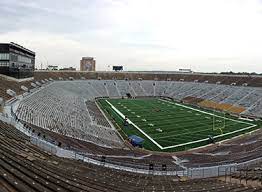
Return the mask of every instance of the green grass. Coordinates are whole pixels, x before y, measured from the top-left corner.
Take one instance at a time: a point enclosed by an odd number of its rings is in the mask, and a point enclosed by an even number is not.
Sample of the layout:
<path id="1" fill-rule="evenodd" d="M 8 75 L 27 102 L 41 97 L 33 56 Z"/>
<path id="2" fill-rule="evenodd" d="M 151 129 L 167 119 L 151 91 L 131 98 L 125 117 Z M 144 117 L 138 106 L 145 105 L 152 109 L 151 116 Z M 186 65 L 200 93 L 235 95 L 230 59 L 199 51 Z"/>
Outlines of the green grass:
<path id="1" fill-rule="evenodd" d="M 209 144 L 211 142 L 207 139 L 211 136 L 215 138 L 215 141 L 223 140 L 255 129 L 258 127 L 253 127 L 249 129 L 238 132 L 238 130 L 252 126 L 251 122 L 241 121 L 234 121 L 234 117 L 224 117 L 224 114 L 216 112 L 214 117 L 213 113 L 207 115 L 205 112 L 210 113 L 210 111 L 196 108 L 192 108 L 189 106 L 171 101 L 165 101 L 158 99 L 100 99 L 98 103 L 106 112 L 108 116 L 117 126 L 121 134 L 124 138 L 134 134 L 139 136 L 145 139 L 144 148 L 155 151 L 175 151 L 184 150 Z M 123 127 L 123 119 L 111 105 L 112 105 L 145 133 L 145 135 L 135 127 L 131 125 L 127 127 Z M 159 146 L 153 143 L 148 137 L 155 141 Z"/>

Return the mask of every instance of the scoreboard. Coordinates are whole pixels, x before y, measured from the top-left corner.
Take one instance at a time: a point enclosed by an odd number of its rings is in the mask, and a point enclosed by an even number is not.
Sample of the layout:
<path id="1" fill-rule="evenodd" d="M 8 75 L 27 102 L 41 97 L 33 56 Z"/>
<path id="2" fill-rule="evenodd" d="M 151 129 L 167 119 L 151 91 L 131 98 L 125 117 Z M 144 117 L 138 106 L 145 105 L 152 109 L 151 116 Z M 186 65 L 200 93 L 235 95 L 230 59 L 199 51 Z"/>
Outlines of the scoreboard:
<path id="1" fill-rule="evenodd" d="M 123 66 L 113 66 L 113 70 L 116 71 L 123 71 Z"/>

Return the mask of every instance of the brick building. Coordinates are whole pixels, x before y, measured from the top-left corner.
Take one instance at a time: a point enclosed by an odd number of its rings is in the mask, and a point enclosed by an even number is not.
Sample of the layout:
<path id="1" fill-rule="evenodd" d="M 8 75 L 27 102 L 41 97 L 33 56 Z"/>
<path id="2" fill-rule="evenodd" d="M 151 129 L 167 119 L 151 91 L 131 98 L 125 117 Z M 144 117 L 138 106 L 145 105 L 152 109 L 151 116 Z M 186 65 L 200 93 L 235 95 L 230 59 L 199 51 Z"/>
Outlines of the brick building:
<path id="1" fill-rule="evenodd" d="M 82 57 L 82 60 L 80 60 L 80 71 L 95 71 L 96 69 L 96 62 L 93 57 Z"/>

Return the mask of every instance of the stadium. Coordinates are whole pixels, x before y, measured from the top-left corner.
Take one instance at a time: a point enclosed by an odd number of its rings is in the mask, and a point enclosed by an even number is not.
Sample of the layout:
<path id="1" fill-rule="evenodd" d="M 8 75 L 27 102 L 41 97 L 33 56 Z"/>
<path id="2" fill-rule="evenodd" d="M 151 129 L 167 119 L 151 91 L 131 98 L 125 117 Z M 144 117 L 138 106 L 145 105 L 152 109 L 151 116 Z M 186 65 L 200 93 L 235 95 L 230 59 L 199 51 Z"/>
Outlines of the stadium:
<path id="1" fill-rule="evenodd" d="M 262 21 L 262 0 L 128 0 L 0 0 L 0 175 L 0 192 L 262 192 Z"/>
<path id="2" fill-rule="evenodd" d="M 35 71 L 33 78 L 21 81 L 1 74 L 0 94 L 1 98 L 1 115 L 1 191 L 261 191 L 261 152 L 262 84 L 262 77 L 258 75 L 232 75 L 196 73 L 162 72 L 121 72 Z"/>

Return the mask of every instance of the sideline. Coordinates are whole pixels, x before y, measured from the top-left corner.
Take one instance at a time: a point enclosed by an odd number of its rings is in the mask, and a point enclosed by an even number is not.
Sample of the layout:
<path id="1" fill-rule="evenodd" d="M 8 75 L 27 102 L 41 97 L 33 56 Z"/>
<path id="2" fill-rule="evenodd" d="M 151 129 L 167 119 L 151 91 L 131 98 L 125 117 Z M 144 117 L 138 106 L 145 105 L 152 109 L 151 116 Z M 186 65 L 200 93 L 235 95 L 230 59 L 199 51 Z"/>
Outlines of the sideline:
<path id="1" fill-rule="evenodd" d="M 246 124 L 250 126 L 237 130 L 223 134 L 215 136 L 214 137 L 214 138 L 218 138 L 235 133 L 240 132 L 245 130 L 250 129 L 257 126 L 257 125 L 250 123 L 236 120 L 224 117 L 219 116 L 214 114 L 197 109 L 180 104 L 168 101 L 162 99 L 158 99 L 160 100 L 164 102 L 165 102 L 182 107 L 196 111 L 213 116 L 214 116 L 226 119 L 240 123 Z M 164 149 L 175 148 L 173 147 L 178 147 L 190 144 L 192 144 L 200 142 L 209 140 L 209 138 L 205 138 L 205 139 L 198 140 L 181 144 L 165 147 L 164 148 Z"/>
<path id="2" fill-rule="evenodd" d="M 242 121 L 240 121 L 224 117 L 207 112 L 197 109 L 180 104 L 168 101 L 161 99 L 158 100 L 169 103 L 175 105 L 202 113 L 221 118 L 228 119 L 228 120 L 244 124 L 248 125 L 250 126 L 241 129 L 230 132 L 223 134 L 215 136 L 213 137 L 215 138 L 219 138 L 224 136 L 229 135 L 246 130 L 250 129 L 257 126 L 257 125 L 250 123 Z M 193 144 L 209 140 L 209 138 L 206 138 L 198 140 L 192 141 L 185 143 L 178 144 L 165 147 L 162 146 L 146 133 L 135 124 L 129 119 L 127 119 L 128 123 L 132 125 L 138 130 L 145 136 L 153 143 L 159 147 L 162 150 L 179 147 L 185 146 L 191 144 Z M 105 101 L 111 106 L 114 111 L 124 119 L 125 117 L 126 116 L 122 113 L 113 105 L 107 100 Z"/>
<path id="3" fill-rule="evenodd" d="M 185 108 L 193 110 L 199 112 L 213 116 L 229 120 L 234 121 L 236 122 L 245 124 L 250 125 L 256 125 L 251 123 L 246 122 L 233 119 L 232 119 L 225 117 L 224 117 L 217 115 L 204 111 L 197 109 L 191 107 L 176 103 L 168 101 L 162 99 L 158 99 L 160 100 L 164 102 L 165 102 L 175 105 Z"/>
<path id="4" fill-rule="evenodd" d="M 135 124 L 131 121 L 132 120 L 127 119 L 128 123 L 132 125 L 144 135 L 152 142 L 160 148 L 161 150 L 164 149 L 160 144 L 159 144 L 152 138 L 148 135 L 141 129 Z M 124 119 L 125 119 L 125 115 L 123 114 L 107 100 L 105 101 L 111 106 L 114 111 Z"/>

